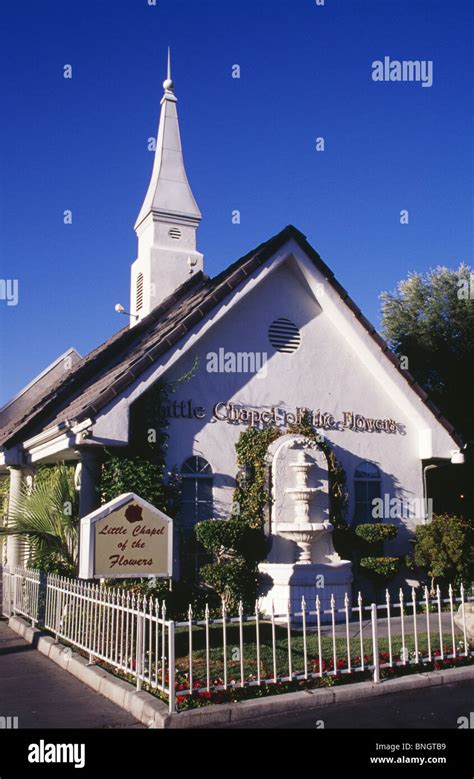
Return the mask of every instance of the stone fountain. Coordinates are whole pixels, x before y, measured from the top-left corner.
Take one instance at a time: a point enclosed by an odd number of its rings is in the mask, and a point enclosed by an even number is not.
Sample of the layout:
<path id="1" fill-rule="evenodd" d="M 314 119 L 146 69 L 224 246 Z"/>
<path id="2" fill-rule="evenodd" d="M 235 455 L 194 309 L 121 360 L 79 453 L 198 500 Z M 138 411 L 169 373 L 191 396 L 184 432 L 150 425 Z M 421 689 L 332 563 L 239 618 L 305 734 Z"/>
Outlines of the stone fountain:
<path id="1" fill-rule="evenodd" d="M 308 472 L 312 466 L 311 460 L 301 448 L 297 454 L 294 462 L 290 463 L 289 467 L 295 474 L 296 486 L 285 487 L 286 493 L 293 499 L 295 508 L 293 522 L 280 522 L 278 528 L 279 534 L 295 542 L 299 548 L 299 556 L 296 562 L 300 564 L 312 564 L 311 550 L 314 542 L 319 536 L 332 531 L 332 525 L 326 520 L 322 522 L 315 522 L 310 520 L 310 501 L 315 494 L 324 488 L 308 487 Z"/>
<path id="2" fill-rule="evenodd" d="M 327 458 L 314 442 L 301 435 L 286 435 L 278 439 L 269 448 L 267 458 L 272 483 L 272 502 L 267 532 L 270 543 L 270 550 L 266 561 L 259 566 L 263 579 L 263 593 L 260 601 L 263 612 L 271 613 L 272 603 L 276 613 L 286 614 L 289 602 L 292 612 L 301 612 L 301 597 L 305 597 L 308 610 L 314 610 L 317 595 L 323 610 L 329 609 L 331 594 L 335 596 L 337 608 L 342 608 L 346 591 L 350 599 L 352 578 L 351 563 L 341 559 L 334 549 L 332 541 L 333 526 L 329 520 L 329 479 Z M 307 622 L 311 623 L 316 618 L 308 616 Z M 322 615 L 323 623 L 328 615 Z"/>

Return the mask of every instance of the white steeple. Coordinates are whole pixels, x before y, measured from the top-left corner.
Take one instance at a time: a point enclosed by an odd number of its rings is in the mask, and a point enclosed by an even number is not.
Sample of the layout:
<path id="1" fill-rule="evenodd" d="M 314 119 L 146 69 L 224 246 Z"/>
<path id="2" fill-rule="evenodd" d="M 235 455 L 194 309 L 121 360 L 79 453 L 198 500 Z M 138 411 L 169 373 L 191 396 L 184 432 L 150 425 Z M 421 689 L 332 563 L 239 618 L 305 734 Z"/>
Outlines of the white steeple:
<path id="1" fill-rule="evenodd" d="M 164 89 L 153 170 L 149 186 L 135 226 L 138 239 L 138 257 L 131 268 L 131 314 L 137 314 L 139 318 L 132 318 L 131 325 L 135 324 L 171 294 L 194 273 L 203 269 L 203 255 L 196 251 L 196 231 L 201 219 L 201 214 L 193 195 L 187 178 L 183 159 L 174 91 L 170 68 L 170 53 L 168 48 L 167 78 L 163 83 Z"/>

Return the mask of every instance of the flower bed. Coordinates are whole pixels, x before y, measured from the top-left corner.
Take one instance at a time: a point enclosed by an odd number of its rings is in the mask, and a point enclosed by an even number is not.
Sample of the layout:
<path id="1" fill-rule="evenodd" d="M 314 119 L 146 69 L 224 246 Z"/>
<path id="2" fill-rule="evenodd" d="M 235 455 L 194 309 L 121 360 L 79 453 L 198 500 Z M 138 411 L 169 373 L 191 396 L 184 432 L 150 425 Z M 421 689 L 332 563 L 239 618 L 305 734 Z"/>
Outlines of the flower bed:
<path id="1" fill-rule="evenodd" d="M 231 680 L 229 689 L 215 689 L 224 685 L 224 680 L 220 678 L 213 679 L 211 688 L 208 692 L 205 685 L 199 678 L 193 682 L 193 693 L 185 695 L 179 693 L 190 688 L 188 674 L 177 672 L 176 683 L 176 690 L 178 710 L 187 710 L 215 704 L 228 703 L 237 703 L 241 701 L 310 689 L 319 689 L 371 680 L 374 672 L 370 670 L 342 673 L 348 662 L 343 658 L 336 662 L 336 674 L 334 674 L 334 665 L 332 657 L 322 663 L 323 677 L 274 682 L 272 676 L 268 675 L 265 679 L 261 678 L 261 686 L 256 685 L 254 677 L 249 677 L 246 686 L 242 687 L 240 682 Z M 424 672 L 465 666 L 474 664 L 474 656 L 441 659 L 440 653 L 437 651 L 432 654 L 435 658 L 432 662 L 399 664 L 381 669 L 381 679 L 395 678 Z M 381 665 L 389 662 L 389 653 L 380 653 Z M 319 661 L 312 660 L 313 673 L 319 673 Z M 364 656 L 365 665 L 370 665 L 373 660 L 372 656 Z M 354 661 L 354 665 L 361 666 L 361 660 L 358 656 Z"/>

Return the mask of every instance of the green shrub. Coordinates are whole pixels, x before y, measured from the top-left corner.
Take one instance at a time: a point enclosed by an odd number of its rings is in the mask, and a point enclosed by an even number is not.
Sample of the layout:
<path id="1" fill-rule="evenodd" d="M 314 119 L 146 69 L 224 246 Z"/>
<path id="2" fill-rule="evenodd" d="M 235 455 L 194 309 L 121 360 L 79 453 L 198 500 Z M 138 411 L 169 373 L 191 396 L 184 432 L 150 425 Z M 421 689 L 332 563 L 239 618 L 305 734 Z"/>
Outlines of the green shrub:
<path id="1" fill-rule="evenodd" d="M 188 609 L 191 604 L 193 619 L 204 619 L 206 605 L 208 606 L 211 617 L 218 618 L 221 614 L 221 602 L 216 593 L 209 589 L 186 581 L 174 581 L 170 591 L 168 580 L 152 579 L 138 579 L 108 580 L 105 584 L 117 589 L 148 596 L 146 598 L 157 599 L 161 608 L 163 601 L 166 605 L 166 618 L 178 621 L 184 621 L 188 619 Z"/>
<path id="2" fill-rule="evenodd" d="M 378 581 L 387 581 L 395 576 L 400 566 L 400 558 L 394 557 L 365 557 L 360 560 L 360 565 L 367 574 Z"/>
<path id="3" fill-rule="evenodd" d="M 251 528 L 240 519 L 231 518 L 227 520 L 208 520 L 198 523 L 195 528 L 196 537 L 199 543 L 203 545 L 205 549 L 214 555 L 219 562 L 228 558 L 240 557 L 252 563 L 260 562 L 266 555 L 266 540 L 260 528 Z"/>
<path id="4" fill-rule="evenodd" d="M 255 595 L 257 588 L 259 574 L 257 566 L 251 566 L 243 559 L 235 559 L 218 565 L 210 564 L 203 566 L 201 572 L 206 583 L 214 589 L 221 597 L 225 601 L 226 607 L 231 613 L 236 613 L 240 601 L 242 601 L 245 612 L 252 612 L 255 607 Z"/>
<path id="5" fill-rule="evenodd" d="M 396 525 L 390 524 L 385 524 L 381 523 L 377 524 L 361 524 L 356 527 L 355 532 L 357 536 L 367 543 L 372 544 L 383 542 L 387 540 L 390 540 L 396 537 L 398 530 Z"/>
<path id="6" fill-rule="evenodd" d="M 397 535 L 398 529 L 396 525 L 380 523 L 368 523 L 359 525 L 355 528 L 355 535 L 359 543 L 359 553 L 361 556 L 359 563 L 359 568 L 378 585 L 385 585 L 392 578 L 393 578 L 399 569 L 401 562 L 400 558 L 384 556 L 376 553 L 383 551 L 383 542 L 389 540 L 394 539 Z"/>
<path id="7" fill-rule="evenodd" d="M 171 385 L 155 385 L 132 405 L 130 411 L 130 439 L 127 447 L 109 449 L 105 448 L 101 471 L 101 502 L 107 502 L 124 493 L 133 492 L 170 516 L 175 517 L 179 509 L 179 479 L 175 473 L 168 474 L 166 468 L 166 455 L 168 443 L 167 422 L 160 419 L 160 408 L 167 400 L 172 389 Z"/>
<path id="8" fill-rule="evenodd" d="M 425 570 L 431 581 L 431 589 L 434 590 L 436 580 L 441 584 L 468 585 L 474 577 L 474 527 L 472 521 L 455 516 L 451 516 L 446 515 L 434 515 L 432 521 L 426 525 L 421 525 L 416 528 L 414 543 L 414 554 L 416 564 Z"/>

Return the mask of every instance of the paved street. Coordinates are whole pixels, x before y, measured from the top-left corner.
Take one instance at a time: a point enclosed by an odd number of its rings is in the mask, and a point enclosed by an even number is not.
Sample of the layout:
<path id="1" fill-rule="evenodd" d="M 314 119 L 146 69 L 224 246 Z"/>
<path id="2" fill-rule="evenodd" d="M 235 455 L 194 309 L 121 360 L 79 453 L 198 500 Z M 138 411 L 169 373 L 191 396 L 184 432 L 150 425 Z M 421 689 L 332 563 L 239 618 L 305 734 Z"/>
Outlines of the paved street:
<path id="1" fill-rule="evenodd" d="M 19 720 L 19 728 L 142 728 L 143 726 L 123 710 L 66 672 L 40 653 L 10 629 L 5 620 L 0 620 L 0 716 L 17 716 Z"/>
<path id="2" fill-rule="evenodd" d="M 403 728 L 420 728 L 424 729 L 441 728 L 457 729 L 459 717 L 467 716 L 474 711 L 474 679 L 463 682 L 431 688 L 424 688 L 401 693 L 395 693 L 370 699 L 361 699 L 360 702 L 334 704 L 329 706 L 297 713 L 285 713 L 253 720 L 250 728 L 306 728 L 315 729 L 318 721 L 323 721 L 325 729 L 382 728 L 398 729 Z M 238 728 L 237 724 L 229 727 Z"/>

